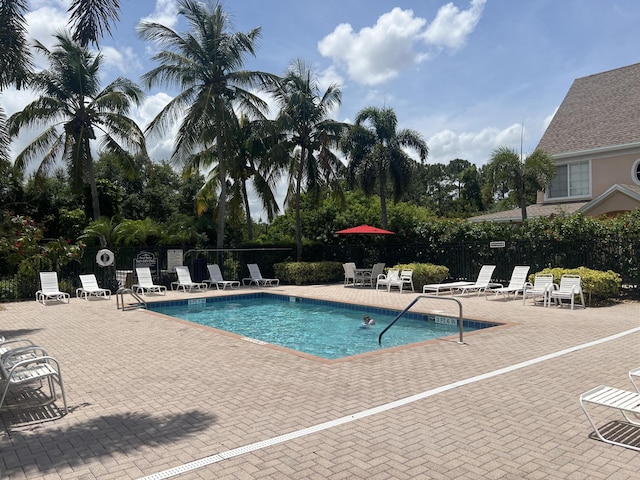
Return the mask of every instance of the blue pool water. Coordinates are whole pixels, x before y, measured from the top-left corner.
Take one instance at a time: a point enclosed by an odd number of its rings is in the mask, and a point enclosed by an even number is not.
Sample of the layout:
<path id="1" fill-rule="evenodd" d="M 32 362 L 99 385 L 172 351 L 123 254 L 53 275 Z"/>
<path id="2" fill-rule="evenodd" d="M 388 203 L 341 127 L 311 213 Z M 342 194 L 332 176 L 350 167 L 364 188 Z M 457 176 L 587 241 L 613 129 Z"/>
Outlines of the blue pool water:
<path id="1" fill-rule="evenodd" d="M 335 359 L 381 349 L 377 340 L 381 331 L 397 316 L 398 312 L 392 310 L 260 293 L 254 294 L 178 301 L 149 304 L 149 309 L 170 316 L 234 333 L 246 337 L 328 359 Z M 408 313 L 386 332 L 382 342 L 385 348 L 423 341 L 458 334 L 457 320 L 425 314 Z M 468 332 L 493 325 L 465 321 L 464 330 Z M 377 321 L 375 325 L 362 329 L 363 315 L 368 315 Z"/>

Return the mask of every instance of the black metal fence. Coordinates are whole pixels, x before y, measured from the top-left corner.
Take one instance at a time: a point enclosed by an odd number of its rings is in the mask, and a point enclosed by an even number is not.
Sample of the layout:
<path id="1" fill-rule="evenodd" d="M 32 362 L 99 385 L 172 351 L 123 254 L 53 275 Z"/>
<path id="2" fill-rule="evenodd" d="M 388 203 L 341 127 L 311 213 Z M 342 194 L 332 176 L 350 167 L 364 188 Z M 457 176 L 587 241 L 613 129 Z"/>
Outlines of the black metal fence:
<path id="1" fill-rule="evenodd" d="M 514 265 L 530 265 L 532 273 L 551 267 L 575 268 L 582 266 L 598 270 L 611 270 L 621 275 L 624 285 L 635 287 L 639 284 L 640 260 L 640 240 L 630 243 L 611 238 L 599 241 L 583 242 L 527 242 L 523 241 L 495 242 L 488 241 L 441 243 L 436 245 L 371 243 L 353 244 L 344 246 L 318 245 L 304 248 L 305 261 L 324 261 L 355 262 L 359 266 L 367 266 L 384 261 L 388 266 L 400 263 L 430 263 L 447 266 L 450 272 L 450 279 L 475 279 L 482 264 L 496 264 L 494 279 L 501 282 L 508 281 Z M 74 261 L 58 272 L 61 289 L 73 294 L 79 286 L 78 274 L 95 273 L 101 286 L 115 290 L 121 285 L 129 286 L 133 279 L 134 266 L 141 255 L 147 259 L 149 255 L 156 259 L 156 281 L 167 286 L 175 279 L 171 271 L 171 261 L 189 266 L 193 281 L 208 279 L 207 263 L 218 263 L 226 279 L 239 280 L 248 276 L 247 263 L 258 263 L 265 277 L 274 277 L 273 264 L 295 259 L 295 248 L 200 249 L 182 250 L 170 247 L 156 247 L 143 249 L 134 247 L 118 247 L 113 250 L 116 264 L 102 268 L 96 261 L 97 248 L 87 248 L 79 261 Z M 0 302 L 32 298 L 39 285 L 38 271 L 14 271 L 5 265 L 0 265 Z"/>

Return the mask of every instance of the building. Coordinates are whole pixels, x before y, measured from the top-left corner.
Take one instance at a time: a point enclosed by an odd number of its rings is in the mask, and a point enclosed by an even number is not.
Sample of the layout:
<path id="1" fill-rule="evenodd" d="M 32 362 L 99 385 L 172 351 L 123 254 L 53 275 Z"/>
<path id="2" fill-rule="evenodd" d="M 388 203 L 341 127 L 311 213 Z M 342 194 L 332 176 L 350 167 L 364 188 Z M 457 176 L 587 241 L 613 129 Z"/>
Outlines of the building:
<path id="1" fill-rule="evenodd" d="M 573 83 L 550 124 L 543 135 L 537 147 L 552 155 L 557 165 L 557 175 L 545 192 L 538 192 L 537 204 L 527 207 L 528 217 L 547 216 L 552 214 L 581 212 L 589 216 L 614 215 L 640 207 L 640 63 L 576 79 Z M 520 208 L 509 211 L 473 217 L 471 221 L 521 221 Z"/>

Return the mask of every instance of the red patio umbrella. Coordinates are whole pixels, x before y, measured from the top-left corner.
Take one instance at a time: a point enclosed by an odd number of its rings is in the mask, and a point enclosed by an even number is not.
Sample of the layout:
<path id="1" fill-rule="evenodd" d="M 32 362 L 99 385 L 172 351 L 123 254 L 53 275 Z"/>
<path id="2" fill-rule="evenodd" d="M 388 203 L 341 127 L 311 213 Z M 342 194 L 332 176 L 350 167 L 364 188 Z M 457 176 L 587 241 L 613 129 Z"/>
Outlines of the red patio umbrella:
<path id="1" fill-rule="evenodd" d="M 364 224 L 363 225 L 341 230 L 334 233 L 339 234 L 363 234 L 376 235 L 374 234 L 383 235 L 391 235 L 395 233 L 393 232 L 375 227 Z"/>

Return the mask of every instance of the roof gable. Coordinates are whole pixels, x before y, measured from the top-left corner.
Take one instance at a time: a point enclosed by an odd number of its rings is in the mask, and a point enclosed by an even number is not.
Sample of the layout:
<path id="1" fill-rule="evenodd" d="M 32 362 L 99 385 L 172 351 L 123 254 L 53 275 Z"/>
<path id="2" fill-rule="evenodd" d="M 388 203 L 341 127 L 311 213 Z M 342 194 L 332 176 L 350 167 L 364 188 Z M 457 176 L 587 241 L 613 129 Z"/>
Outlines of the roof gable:
<path id="1" fill-rule="evenodd" d="M 576 79 L 572 85 L 537 146 L 551 155 L 555 155 L 564 153 L 586 151 L 605 147 L 629 145 L 640 142 L 640 63 Z"/>

